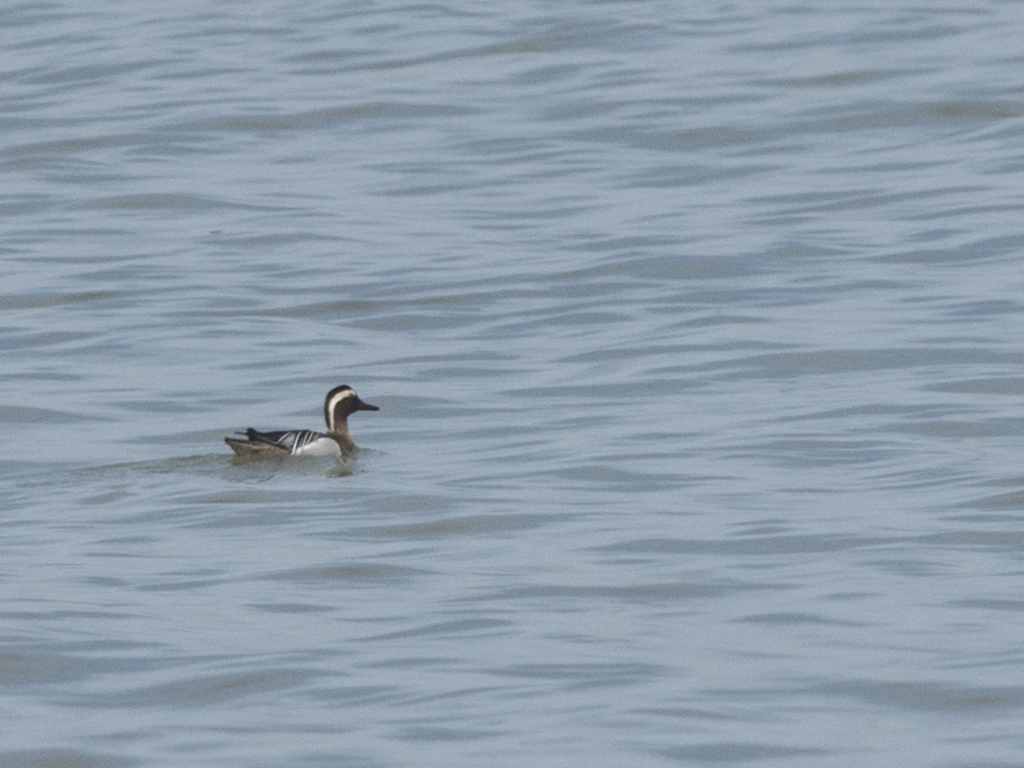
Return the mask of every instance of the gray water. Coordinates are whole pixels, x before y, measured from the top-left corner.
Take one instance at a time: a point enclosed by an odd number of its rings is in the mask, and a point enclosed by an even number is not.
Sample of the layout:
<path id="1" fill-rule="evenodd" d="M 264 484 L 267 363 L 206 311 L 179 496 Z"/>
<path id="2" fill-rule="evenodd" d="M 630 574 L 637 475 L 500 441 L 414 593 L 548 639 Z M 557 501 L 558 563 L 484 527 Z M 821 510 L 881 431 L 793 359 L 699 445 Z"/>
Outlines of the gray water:
<path id="1" fill-rule="evenodd" d="M 625 2 L 391 3 L 39 3 L 5 7 L 0 75 L 0 364 L 4 458 L 0 468 L 0 763 L 4 768 L 229 766 L 807 766 L 1024 766 L 1024 416 L 1024 268 L 1024 4 L 1015 2 L 838 4 Z M 342 465 L 318 459 L 236 464 L 221 438 L 239 429 L 321 428 L 323 394 L 345 382 L 382 410 L 352 417 L 359 457 Z"/>

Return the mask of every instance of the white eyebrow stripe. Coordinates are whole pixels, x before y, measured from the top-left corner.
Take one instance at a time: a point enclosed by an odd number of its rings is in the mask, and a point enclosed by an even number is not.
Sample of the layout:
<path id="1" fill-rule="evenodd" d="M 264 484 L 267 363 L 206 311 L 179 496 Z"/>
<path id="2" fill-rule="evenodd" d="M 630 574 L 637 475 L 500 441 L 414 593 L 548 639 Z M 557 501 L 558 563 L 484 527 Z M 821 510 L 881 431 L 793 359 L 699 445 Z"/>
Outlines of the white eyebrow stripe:
<path id="1" fill-rule="evenodd" d="M 329 403 L 329 410 L 333 411 L 339 403 L 348 398 L 355 397 L 356 393 L 350 389 L 338 393 L 332 397 Z"/>
<path id="2" fill-rule="evenodd" d="M 325 407 L 325 414 L 328 431 L 333 432 L 336 428 L 336 410 L 339 404 L 348 398 L 357 397 L 355 392 L 352 388 L 347 388 L 333 395 L 327 403 Z"/>

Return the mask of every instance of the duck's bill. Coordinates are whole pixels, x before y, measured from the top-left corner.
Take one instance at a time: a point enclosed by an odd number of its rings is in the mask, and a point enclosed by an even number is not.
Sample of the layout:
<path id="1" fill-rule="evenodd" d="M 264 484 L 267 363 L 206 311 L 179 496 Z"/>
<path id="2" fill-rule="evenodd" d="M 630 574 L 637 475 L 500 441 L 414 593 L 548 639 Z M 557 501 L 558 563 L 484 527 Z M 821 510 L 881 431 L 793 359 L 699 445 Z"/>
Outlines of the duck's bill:
<path id="1" fill-rule="evenodd" d="M 378 406 L 370 404 L 360 400 L 358 404 L 357 410 L 361 410 L 376 411 L 380 410 Z"/>

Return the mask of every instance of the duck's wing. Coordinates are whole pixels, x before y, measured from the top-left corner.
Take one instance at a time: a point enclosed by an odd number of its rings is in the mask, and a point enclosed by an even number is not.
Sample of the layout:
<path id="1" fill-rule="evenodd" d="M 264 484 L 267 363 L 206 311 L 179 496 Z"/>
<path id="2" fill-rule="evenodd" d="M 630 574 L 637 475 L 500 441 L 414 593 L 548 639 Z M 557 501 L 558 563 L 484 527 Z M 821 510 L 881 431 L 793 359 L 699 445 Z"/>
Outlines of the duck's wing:
<path id="1" fill-rule="evenodd" d="M 305 447 L 327 436 L 311 430 L 299 430 L 263 432 L 250 428 L 243 433 L 247 439 L 243 440 L 228 437 L 224 440 L 238 455 L 265 454 L 274 454 L 278 455 L 295 454 L 302 451 Z"/>

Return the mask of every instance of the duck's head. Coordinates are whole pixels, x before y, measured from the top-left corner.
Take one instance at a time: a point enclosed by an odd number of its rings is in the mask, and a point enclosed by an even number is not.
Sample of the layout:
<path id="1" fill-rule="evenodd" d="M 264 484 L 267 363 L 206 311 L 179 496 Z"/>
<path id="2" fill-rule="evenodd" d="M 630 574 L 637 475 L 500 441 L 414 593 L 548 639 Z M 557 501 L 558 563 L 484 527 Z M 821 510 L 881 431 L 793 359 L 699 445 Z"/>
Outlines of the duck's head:
<path id="1" fill-rule="evenodd" d="M 359 410 L 378 411 L 379 407 L 362 401 L 353 389 L 347 385 L 341 385 L 331 390 L 326 396 L 324 408 L 325 418 L 329 432 L 334 432 L 339 425 L 344 425 L 349 415 Z"/>

